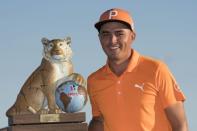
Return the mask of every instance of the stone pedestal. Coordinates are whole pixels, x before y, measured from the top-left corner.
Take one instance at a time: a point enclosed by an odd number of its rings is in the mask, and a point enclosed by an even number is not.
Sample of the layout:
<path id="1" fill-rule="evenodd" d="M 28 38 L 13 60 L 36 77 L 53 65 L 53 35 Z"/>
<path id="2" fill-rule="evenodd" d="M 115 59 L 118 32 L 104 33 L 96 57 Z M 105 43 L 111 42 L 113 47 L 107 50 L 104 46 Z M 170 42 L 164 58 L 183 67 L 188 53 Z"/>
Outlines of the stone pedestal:
<path id="1" fill-rule="evenodd" d="M 8 120 L 9 126 L 6 128 L 0 129 L 0 131 L 88 131 L 88 126 L 86 122 L 85 124 L 85 114 L 84 112 L 80 112 L 78 113 L 73 113 L 55 114 L 50 114 L 36 115 L 38 114 L 32 115 L 17 115 L 13 117 L 8 118 Z"/>

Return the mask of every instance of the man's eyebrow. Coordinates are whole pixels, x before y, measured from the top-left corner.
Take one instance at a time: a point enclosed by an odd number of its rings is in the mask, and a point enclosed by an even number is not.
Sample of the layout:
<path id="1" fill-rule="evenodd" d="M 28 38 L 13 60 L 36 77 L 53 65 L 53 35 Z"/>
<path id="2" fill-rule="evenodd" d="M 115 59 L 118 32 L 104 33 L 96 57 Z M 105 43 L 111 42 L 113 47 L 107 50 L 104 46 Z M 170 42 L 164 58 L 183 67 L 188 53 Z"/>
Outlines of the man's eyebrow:
<path id="1" fill-rule="evenodd" d="M 99 33 L 110 33 L 110 31 L 104 30 L 103 30 Z"/>
<path id="2" fill-rule="evenodd" d="M 107 30 L 102 30 L 101 33 L 113 33 L 114 32 L 121 33 L 125 31 L 123 29 L 119 29 L 112 32 Z"/>
<path id="3" fill-rule="evenodd" d="M 114 32 L 120 33 L 123 33 L 125 31 L 123 30 L 118 30 Z"/>

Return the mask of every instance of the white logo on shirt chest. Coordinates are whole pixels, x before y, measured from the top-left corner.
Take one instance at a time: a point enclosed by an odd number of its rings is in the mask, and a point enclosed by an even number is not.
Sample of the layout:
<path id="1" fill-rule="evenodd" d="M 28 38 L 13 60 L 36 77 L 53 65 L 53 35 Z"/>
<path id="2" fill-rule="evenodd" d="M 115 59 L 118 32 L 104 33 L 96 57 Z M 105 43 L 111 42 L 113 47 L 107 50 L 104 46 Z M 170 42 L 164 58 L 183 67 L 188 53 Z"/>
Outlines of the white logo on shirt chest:
<path id="1" fill-rule="evenodd" d="M 140 84 L 134 84 L 134 87 L 138 88 L 143 91 L 144 91 L 144 83 Z"/>

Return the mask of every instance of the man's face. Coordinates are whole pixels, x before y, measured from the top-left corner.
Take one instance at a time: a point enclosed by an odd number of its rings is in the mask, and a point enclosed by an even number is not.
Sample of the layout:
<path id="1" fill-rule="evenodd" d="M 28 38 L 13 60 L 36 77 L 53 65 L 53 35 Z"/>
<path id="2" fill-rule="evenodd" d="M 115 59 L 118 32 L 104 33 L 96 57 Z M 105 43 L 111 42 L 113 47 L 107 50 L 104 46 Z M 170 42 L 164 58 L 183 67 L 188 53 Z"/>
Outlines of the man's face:
<path id="1" fill-rule="evenodd" d="M 129 58 L 131 54 L 131 45 L 135 37 L 135 33 L 129 29 L 126 25 L 119 22 L 109 22 L 103 25 L 102 25 L 100 30 L 99 37 L 102 47 L 104 51 L 108 57 L 109 60 L 115 61 L 119 61 L 121 62 Z"/>

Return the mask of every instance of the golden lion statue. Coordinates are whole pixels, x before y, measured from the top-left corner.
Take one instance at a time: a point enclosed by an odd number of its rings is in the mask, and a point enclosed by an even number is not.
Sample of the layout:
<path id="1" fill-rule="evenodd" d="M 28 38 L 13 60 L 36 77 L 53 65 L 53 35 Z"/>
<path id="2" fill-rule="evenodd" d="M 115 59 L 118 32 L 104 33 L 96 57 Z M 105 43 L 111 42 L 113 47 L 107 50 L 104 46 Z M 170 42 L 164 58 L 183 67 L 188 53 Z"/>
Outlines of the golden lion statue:
<path id="1" fill-rule="evenodd" d="M 32 114 L 55 113 L 60 113 L 62 112 L 58 107 L 56 104 L 55 99 L 56 82 L 62 79 L 67 79 L 76 81 L 79 85 L 81 85 L 85 87 L 86 83 L 85 79 L 79 74 L 75 73 L 73 73 L 73 65 L 71 61 L 72 54 L 71 43 L 71 37 L 67 37 L 63 39 L 57 39 L 49 40 L 46 38 L 42 38 L 42 43 L 44 47 L 43 50 L 43 57 L 42 61 L 40 65 L 30 76 L 26 81 L 22 87 L 17 97 L 16 101 L 12 107 L 11 106 L 5 114 L 9 117 L 15 115 L 28 114 Z"/>

